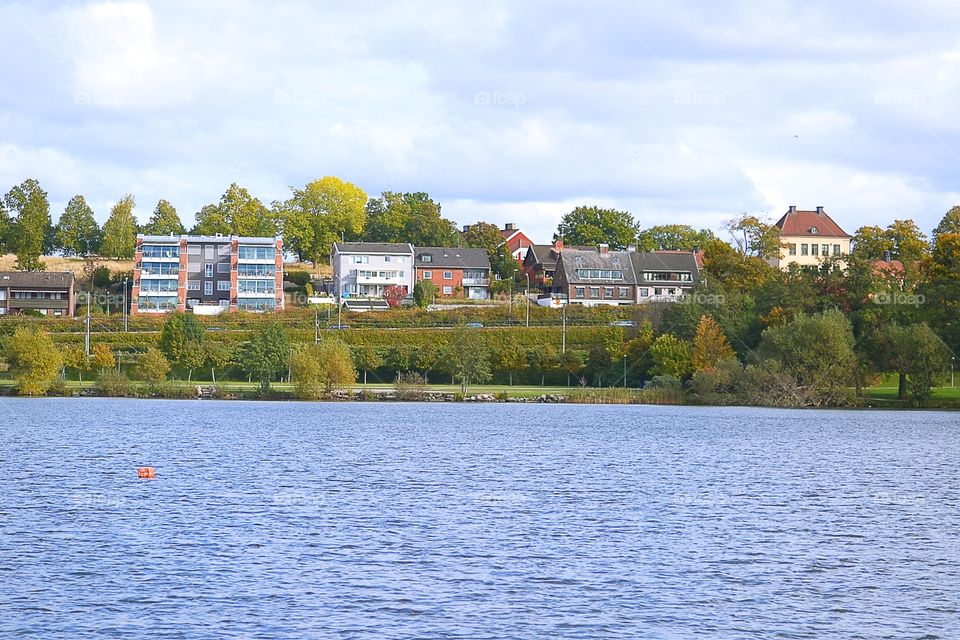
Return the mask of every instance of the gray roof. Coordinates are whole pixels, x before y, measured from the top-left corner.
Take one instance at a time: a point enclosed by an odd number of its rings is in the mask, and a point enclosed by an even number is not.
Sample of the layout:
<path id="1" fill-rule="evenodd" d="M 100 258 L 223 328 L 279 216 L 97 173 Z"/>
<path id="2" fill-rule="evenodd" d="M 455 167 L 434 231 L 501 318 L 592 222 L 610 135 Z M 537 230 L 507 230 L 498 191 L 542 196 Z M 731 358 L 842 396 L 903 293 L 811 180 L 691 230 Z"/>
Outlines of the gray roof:
<path id="1" fill-rule="evenodd" d="M 558 253 L 571 250 L 584 251 L 591 251 L 598 252 L 597 247 L 583 246 L 573 246 L 565 247 L 558 252 L 554 251 L 555 247 L 553 244 L 535 244 L 528 247 L 528 252 L 532 250 L 535 263 L 546 267 L 556 266 Z"/>
<path id="2" fill-rule="evenodd" d="M 631 285 L 637 283 L 631 258 L 631 252 L 612 251 L 602 252 L 594 250 L 568 249 L 564 248 L 561 252 L 558 262 L 562 264 L 566 280 L 568 284 L 581 283 L 619 285 Z M 578 274 L 578 269 L 619 270 L 623 272 L 623 279 L 599 279 L 587 278 L 581 279 Z"/>
<path id="3" fill-rule="evenodd" d="M 419 267 L 427 267 L 431 266 L 467 269 L 481 269 L 486 270 L 491 269 L 488 254 L 485 249 L 475 248 L 427 247 L 415 247 L 415 265 Z M 432 259 L 429 263 L 422 260 L 422 255 L 430 255 Z"/>
<path id="4" fill-rule="evenodd" d="M 145 243 L 164 243 L 168 244 L 173 243 L 179 243 L 181 239 L 186 239 L 188 243 L 207 242 L 207 243 L 228 242 L 235 240 L 242 244 L 256 244 L 273 245 L 281 237 L 252 237 L 227 235 L 151 235 L 137 234 Z"/>
<path id="5" fill-rule="evenodd" d="M 384 243 L 362 242 L 336 242 L 333 246 L 334 252 L 345 253 L 365 253 L 388 254 L 402 254 L 409 255 L 413 253 L 413 247 L 408 243 Z"/>
<path id="6" fill-rule="evenodd" d="M 634 267 L 639 284 L 647 283 L 642 274 L 646 271 L 655 271 L 681 273 L 688 272 L 692 275 L 692 280 L 696 280 L 699 273 L 695 256 L 692 252 L 672 251 L 658 251 L 656 252 L 635 252 L 631 254 Z"/>
<path id="7" fill-rule="evenodd" d="M 54 288 L 67 289 L 74 283 L 74 274 L 70 272 L 25 272 L 16 271 L 12 272 L 0 272 L 0 287 L 39 288 Z"/>

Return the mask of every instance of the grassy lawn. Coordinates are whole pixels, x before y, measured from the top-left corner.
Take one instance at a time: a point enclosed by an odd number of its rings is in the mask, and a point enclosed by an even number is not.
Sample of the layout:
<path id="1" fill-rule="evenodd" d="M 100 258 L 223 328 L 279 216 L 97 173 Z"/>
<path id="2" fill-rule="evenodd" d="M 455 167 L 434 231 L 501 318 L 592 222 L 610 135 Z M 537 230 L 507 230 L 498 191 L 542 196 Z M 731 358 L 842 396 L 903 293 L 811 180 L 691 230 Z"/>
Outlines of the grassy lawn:
<path id="1" fill-rule="evenodd" d="M 876 386 L 864 389 L 864 395 L 870 398 L 893 401 L 897 400 L 898 387 L 894 386 Z M 931 400 L 960 401 L 960 387 L 941 387 L 934 388 L 931 396 Z"/>

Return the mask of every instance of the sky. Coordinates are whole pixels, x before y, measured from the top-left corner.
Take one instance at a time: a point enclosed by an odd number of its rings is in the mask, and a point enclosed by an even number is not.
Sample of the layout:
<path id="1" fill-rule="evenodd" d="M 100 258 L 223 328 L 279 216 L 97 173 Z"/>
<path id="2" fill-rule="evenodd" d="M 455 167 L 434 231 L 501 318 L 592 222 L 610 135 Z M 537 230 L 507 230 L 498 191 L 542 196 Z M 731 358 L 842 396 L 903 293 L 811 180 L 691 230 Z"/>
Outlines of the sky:
<path id="1" fill-rule="evenodd" d="M 330 174 L 355 183 L 373 197 L 383 191 L 425 191 L 442 204 L 442 214 L 458 222 L 516 223 L 538 242 L 549 242 L 562 215 L 579 204 L 624 208 L 643 226 L 677 223 L 717 229 L 743 211 L 776 219 L 792 204 L 806 210 L 822 205 L 846 231 L 912 217 L 927 234 L 949 208 L 960 203 L 960 2 L 832 2 L 524 1 L 301 2 L 273 1 L 67 2 L 0 2 L 0 188 L 3 192 L 31 176 L 49 192 L 54 220 L 74 194 L 84 194 L 101 224 L 124 193 L 136 196 L 138 220 L 145 223 L 159 198 L 170 200 L 187 223 L 235 181 L 266 203 L 287 198 L 291 188 Z"/>

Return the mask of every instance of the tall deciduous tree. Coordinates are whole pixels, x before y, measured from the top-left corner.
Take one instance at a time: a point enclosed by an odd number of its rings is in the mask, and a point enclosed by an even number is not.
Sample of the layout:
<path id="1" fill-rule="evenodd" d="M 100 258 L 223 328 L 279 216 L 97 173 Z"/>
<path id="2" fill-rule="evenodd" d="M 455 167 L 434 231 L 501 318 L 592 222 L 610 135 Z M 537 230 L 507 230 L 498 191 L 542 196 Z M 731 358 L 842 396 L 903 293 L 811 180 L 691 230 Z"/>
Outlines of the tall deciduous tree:
<path id="1" fill-rule="evenodd" d="M 913 401 L 918 405 L 930 395 L 936 377 L 943 374 L 949 361 L 950 352 L 939 337 L 925 324 L 918 323 L 907 326 L 889 325 L 879 332 L 872 341 L 872 351 L 874 355 L 874 363 L 880 371 L 899 374 L 898 398 L 905 401 L 908 391 Z"/>
<path id="2" fill-rule="evenodd" d="M 339 339 L 327 339 L 316 345 L 311 345 L 297 352 L 292 356 L 291 369 L 296 392 L 299 397 L 314 399 L 330 396 L 334 388 L 353 384 L 357 378 L 357 373 L 349 347 Z"/>
<path id="3" fill-rule="evenodd" d="M 206 205 L 196 215 L 196 225 L 192 232 L 200 235 L 231 234 L 245 236 L 273 236 L 277 230 L 276 222 L 270 210 L 258 199 L 254 197 L 244 188 L 233 182 L 216 205 Z"/>
<path id="4" fill-rule="evenodd" d="M 283 204 L 283 233 L 285 246 L 297 253 L 300 260 L 309 260 L 317 264 L 328 257 L 333 243 L 342 239 L 355 240 L 360 238 L 366 221 L 367 194 L 356 185 L 331 176 L 327 176 L 306 185 L 304 189 L 293 189 L 293 196 Z"/>
<path id="5" fill-rule="evenodd" d="M 692 365 L 694 371 L 709 369 L 715 368 L 720 361 L 735 357 L 735 353 L 722 329 L 713 317 L 706 315 L 701 315 L 693 340 Z"/>
<path id="6" fill-rule="evenodd" d="M 885 251 L 890 251 L 891 257 L 907 264 L 920 260 L 928 252 L 929 244 L 926 237 L 912 220 L 896 220 L 885 229 L 875 226 L 866 226 L 858 228 L 851 240 L 853 255 L 860 258 L 877 260 L 883 258 Z"/>
<path id="7" fill-rule="evenodd" d="M 260 383 L 262 394 L 269 392 L 271 379 L 283 370 L 287 365 L 290 352 L 288 339 L 281 325 L 271 322 L 256 329 L 249 340 L 243 347 L 241 351 L 240 363 L 243 370 Z"/>
<path id="8" fill-rule="evenodd" d="M 90 255 L 99 251 L 101 240 L 101 231 L 94 218 L 93 211 L 88 205 L 82 195 L 76 195 L 69 202 L 59 220 L 54 233 L 56 247 L 66 255 Z"/>
<path id="9" fill-rule="evenodd" d="M 562 239 L 567 245 L 591 245 L 608 244 L 612 250 L 622 250 L 635 243 L 639 230 L 639 225 L 629 212 L 602 208 L 595 206 L 578 206 L 563 216 L 556 232 L 553 237 L 554 241 Z"/>
<path id="10" fill-rule="evenodd" d="M 688 225 L 677 224 L 654 226 L 641 231 L 638 237 L 638 248 L 643 251 L 667 250 L 682 251 L 689 251 L 696 247 L 703 247 L 707 241 L 716 239 L 715 233 L 708 229 L 697 230 Z"/>
<path id="11" fill-rule="evenodd" d="M 14 187 L 6 194 L 4 201 L 7 209 L 15 215 L 10 236 L 10 246 L 17 255 L 16 269 L 26 271 L 39 271 L 44 269 L 44 264 L 40 259 L 46 249 L 51 248 L 53 234 L 47 194 L 35 179 L 28 179 Z"/>
<path id="12" fill-rule="evenodd" d="M 455 223 L 442 217 L 440 204 L 433 201 L 428 194 L 422 192 L 406 193 L 385 192 L 378 198 L 370 199 L 367 205 L 367 224 L 363 239 L 373 242 L 408 242 L 418 246 L 455 246 L 460 242 Z"/>
<path id="13" fill-rule="evenodd" d="M 927 281 L 923 284 L 921 290 L 925 301 L 924 309 L 929 315 L 930 323 L 949 346 L 954 355 L 960 355 L 960 233 L 946 233 L 938 236 L 934 249 Z"/>
<path id="14" fill-rule="evenodd" d="M 511 254 L 497 225 L 481 221 L 468 226 L 467 231 L 461 232 L 461 241 L 466 247 L 486 249 L 492 272 L 498 275 L 503 279 L 512 278 L 518 269 L 517 262 Z"/>
<path id="15" fill-rule="evenodd" d="M 960 234 L 960 206 L 953 206 L 942 218 L 933 232 L 933 244 L 935 245 L 937 240 L 941 235 L 948 234 Z"/>
<path id="16" fill-rule="evenodd" d="M 768 260 L 779 256 L 781 248 L 780 231 L 775 225 L 763 220 L 756 216 L 745 213 L 725 223 L 725 227 L 730 233 L 737 247 L 742 254 Z"/>
<path id="17" fill-rule="evenodd" d="M 5 253 L 10 245 L 10 235 L 13 224 L 5 204 L 4 199 L 0 198 L 0 254 Z"/>
<path id="18" fill-rule="evenodd" d="M 163 383 L 166 379 L 171 367 L 169 362 L 165 355 L 158 349 L 154 347 L 150 347 L 138 359 L 136 370 L 138 378 L 149 383 L 150 385 L 157 386 Z"/>
<path id="19" fill-rule="evenodd" d="M 134 258 L 137 229 L 137 223 L 133 213 L 135 202 L 134 197 L 128 194 L 113 206 L 109 217 L 103 227 L 103 239 L 100 252 L 105 256 L 111 258 L 128 260 Z"/>
<path id="20" fill-rule="evenodd" d="M 474 330 L 461 328 L 454 331 L 447 347 L 443 353 L 442 362 L 444 369 L 454 377 L 460 384 L 462 393 L 466 394 L 469 385 L 485 383 L 491 378 L 490 355 L 485 343 Z"/>
<path id="21" fill-rule="evenodd" d="M 143 228 L 143 233 L 151 235 L 170 235 L 168 234 L 180 235 L 185 233 L 185 229 L 176 210 L 168 201 L 161 199 L 158 202 L 150 219 Z"/>
<path id="22" fill-rule="evenodd" d="M 202 365 L 202 353 L 197 354 L 203 347 L 204 330 L 202 326 L 193 314 L 176 312 L 171 314 L 167 319 L 161 331 L 159 342 L 160 349 L 169 360 L 175 365 L 192 371 L 197 365 L 198 360 Z"/>
<path id="23" fill-rule="evenodd" d="M 4 343 L 5 358 L 18 385 L 18 390 L 21 395 L 35 396 L 45 394 L 60 373 L 63 365 L 63 356 L 50 337 L 38 328 L 33 329 L 18 327 Z"/>
<path id="24" fill-rule="evenodd" d="M 650 353 L 652 362 L 651 371 L 654 375 L 666 375 L 681 379 L 691 373 L 691 343 L 679 339 L 671 334 L 662 334 L 654 340 L 650 348 Z"/>
<path id="25" fill-rule="evenodd" d="M 892 241 L 881 227 L 877 226 L 862 226 L 856 230 L 851 240 L 852 247 L 851 252 L 855 257 L 866 259 L 874 260 L 882 258 L 885 251 L 893 251 L 893 246 Z"/>

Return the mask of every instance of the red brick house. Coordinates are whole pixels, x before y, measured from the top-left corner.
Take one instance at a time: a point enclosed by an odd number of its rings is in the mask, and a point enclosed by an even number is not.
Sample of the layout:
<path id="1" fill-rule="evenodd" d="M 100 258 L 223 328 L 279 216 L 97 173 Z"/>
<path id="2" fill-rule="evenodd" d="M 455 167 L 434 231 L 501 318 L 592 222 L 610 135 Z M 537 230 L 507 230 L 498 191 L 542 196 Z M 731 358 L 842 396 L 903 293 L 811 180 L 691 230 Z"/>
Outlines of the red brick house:
<path id="1" fill-rule="evenodd" d="M 486 249 L 439 247 L 419 247 L 415 247 L 415 282 L 426 280 L 432 281 L 436 285 L 439 296 L 450 298 L 489 299 L 489 292 L 491 267 Z"/>
<path id="2" fill-rule="evenodd" d="M 501 231 L 505 244 L 513 256 L 522 267 L 528 248 L 534 245 L 533 241 L 520 229 L 513 223 L 506 223 L 504 227 Z"/>

